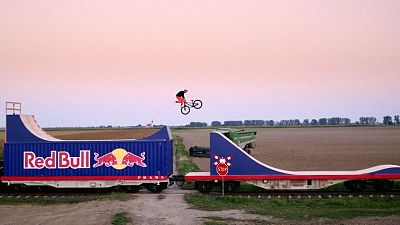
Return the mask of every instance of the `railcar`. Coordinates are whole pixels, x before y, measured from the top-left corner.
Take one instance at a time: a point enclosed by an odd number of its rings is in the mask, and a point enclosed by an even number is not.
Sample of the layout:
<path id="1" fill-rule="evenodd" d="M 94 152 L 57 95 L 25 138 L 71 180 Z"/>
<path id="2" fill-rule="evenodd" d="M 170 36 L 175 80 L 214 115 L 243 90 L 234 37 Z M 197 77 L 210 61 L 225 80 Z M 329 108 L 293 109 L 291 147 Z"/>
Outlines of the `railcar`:
<path id="1" fill-rule="evenodd" d="M 50 186 L 58 188 L 106 188 L 119 186 L 129 191 L 133 191 L 143 187 L 153 192 L 159 192 L 166 188 L 173 170 L 173 140 L 169 127 L 163 127 L 156 133 L 146 138 L 138 140 L 134 139 L 124 140 L 62 140 L 52 137 L 43 130 L 32 115 L 23 115 L 16 113 L 14 109 L 12 114 L 6 116 L 6 140 L 4 146 L 4 166 L 1 180 L 3 184 L 12 185 L 37 186 Z"/>
<path id="2" fill-rule="evenodd" d="M 358 191 L 364 190 L 368 185 L 372 185 L 376 190 L 383 190 L 392 189 L 394 180 L 400 180 L 400 166 L 396 165 L 380 165 L 365 169 L 353 171 L 291 171 L 275 168 L 259 161 L 246 152 L 219 131 L 214 131 L 210 133 L 210 172 L 188 172 L 182 179 L 185 181 L 195 182 L 196 189 L 202 192 L 210 191 L 215 185 L 219 185 L 223 179 L 225 183 L 225 190 L 230 191 L 236 190 L 242 181 L 265 189 L 280 190 L 295 190 L 320 189 L 328 187 L 335 184 L 342 183 L 351 190 Z"/>

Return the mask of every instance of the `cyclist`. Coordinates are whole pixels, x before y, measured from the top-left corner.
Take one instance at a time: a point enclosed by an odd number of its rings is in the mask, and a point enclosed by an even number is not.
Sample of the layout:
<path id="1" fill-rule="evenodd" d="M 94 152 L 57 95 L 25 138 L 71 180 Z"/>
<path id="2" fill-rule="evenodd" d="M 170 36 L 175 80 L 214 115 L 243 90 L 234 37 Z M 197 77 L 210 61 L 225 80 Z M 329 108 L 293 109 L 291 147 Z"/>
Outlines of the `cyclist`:
<path id="1" fill-rule="evenodd" d="M 186 101 L 184 94 L 188 92 L 187 88 L 186 90 L 185 88 L 184 90 L 179 92 L 176 94 L 176 98 L 179 100 L 175 102 L 180 103 L 181 103 L 181 106 L 183 106 Z"/>

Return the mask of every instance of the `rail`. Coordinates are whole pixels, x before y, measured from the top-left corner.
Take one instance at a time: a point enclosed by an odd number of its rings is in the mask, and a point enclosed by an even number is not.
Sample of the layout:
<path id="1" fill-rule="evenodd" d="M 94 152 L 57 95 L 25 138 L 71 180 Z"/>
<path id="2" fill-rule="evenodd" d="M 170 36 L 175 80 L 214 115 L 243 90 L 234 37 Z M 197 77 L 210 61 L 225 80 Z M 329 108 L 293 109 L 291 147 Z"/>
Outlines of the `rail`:
<path id="1" fill-rule="evenodd" d="M 22 104 L 18 102 L 14 102 L 8 101 L 6 103 L 6 115 L 9 115 L 9 112 L 12 111 L 12 115 L 15 115 L 17 111 L 20 115 L 22 111 Z"/>

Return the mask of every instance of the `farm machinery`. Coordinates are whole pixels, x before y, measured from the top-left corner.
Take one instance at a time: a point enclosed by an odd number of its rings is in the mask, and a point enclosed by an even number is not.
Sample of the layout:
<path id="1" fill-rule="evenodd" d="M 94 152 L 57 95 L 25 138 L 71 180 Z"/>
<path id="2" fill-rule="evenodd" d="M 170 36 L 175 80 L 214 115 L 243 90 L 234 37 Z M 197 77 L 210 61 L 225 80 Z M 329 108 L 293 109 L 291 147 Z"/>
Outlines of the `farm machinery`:
<path id="1" fill-rule="evenodd" d="M 251 153 L 250 148 L 254 148 L 255 144 L 254 145 L 257 132 L 253 130 L 236 129 L 228 128 L 221 128 L 217 130 L 219 132 L 229 139 L 237 145 L 248 153 L 250 154 Z M 210 147 L 193 146 L 189 148 L 189 155 L 193 157 L 202 157 L 206 158 L 210 157 Z"/>

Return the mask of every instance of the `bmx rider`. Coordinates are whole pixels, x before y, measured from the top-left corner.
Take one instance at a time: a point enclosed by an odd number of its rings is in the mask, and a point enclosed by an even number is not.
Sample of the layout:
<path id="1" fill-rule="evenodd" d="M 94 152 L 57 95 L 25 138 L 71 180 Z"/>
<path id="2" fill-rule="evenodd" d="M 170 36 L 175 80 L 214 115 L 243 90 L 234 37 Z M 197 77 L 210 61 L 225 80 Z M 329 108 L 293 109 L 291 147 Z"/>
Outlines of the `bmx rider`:
<path id="1" fill-rule="evenodd" d="M 186 95 L 184 94 L 188 92 L 188 90 L 186 89 L 182 90 L 184 91 L 179 91 L 176 95 L 176 97 L 178 101 L 175 102 L 180 103 L 181 103 L 181 106 L 183 106 L 186 100 L 184 95 Z"/>

